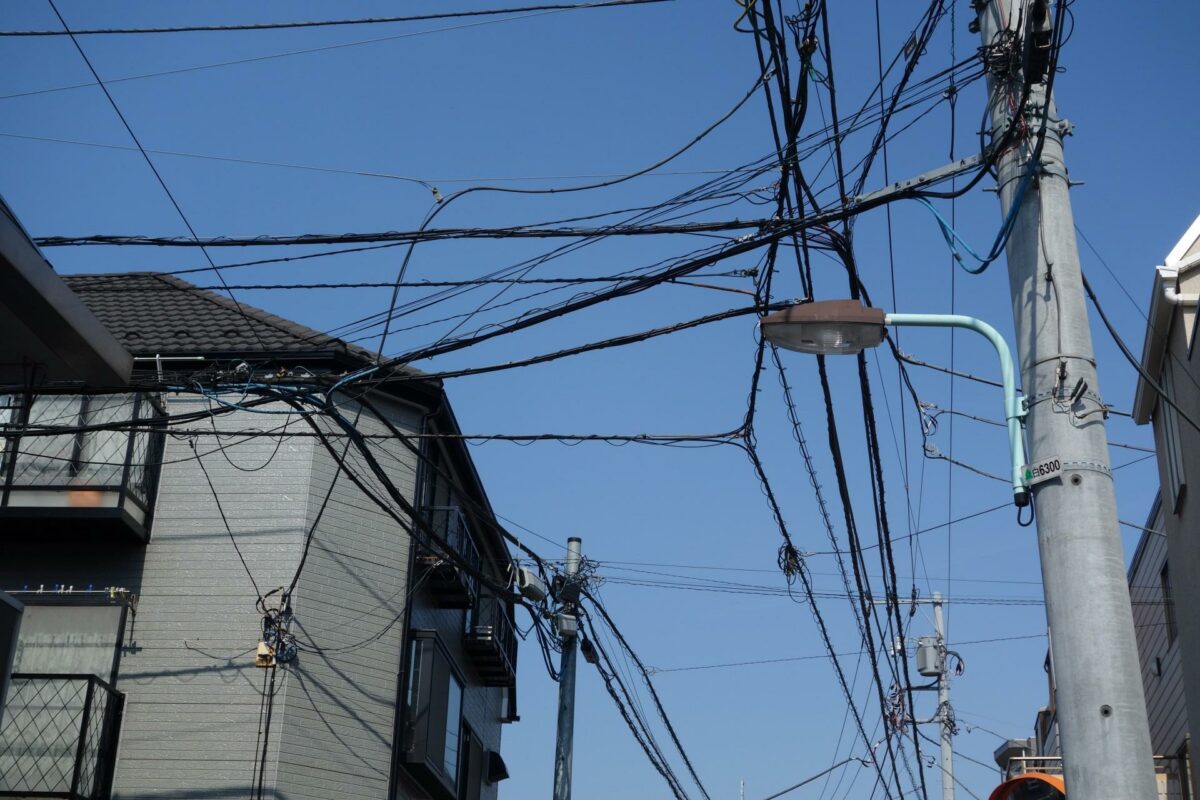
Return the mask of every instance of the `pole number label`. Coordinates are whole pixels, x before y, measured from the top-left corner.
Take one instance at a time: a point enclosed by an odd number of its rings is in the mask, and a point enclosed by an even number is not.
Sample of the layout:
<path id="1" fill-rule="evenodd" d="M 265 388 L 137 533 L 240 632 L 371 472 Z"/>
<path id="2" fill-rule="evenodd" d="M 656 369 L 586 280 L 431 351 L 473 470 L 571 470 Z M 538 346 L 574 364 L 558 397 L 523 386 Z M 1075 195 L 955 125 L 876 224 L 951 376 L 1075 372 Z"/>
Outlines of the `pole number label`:
<path id="1" fill-rule="evenodd" d="M 1026 465 L 1024 469 L 1024 478 L 1026 485 L 1031 486 L 1060 476 L 1063 470 L 1061 460 L 1056 457 L 1043 460 L 1034 464 Z"/>

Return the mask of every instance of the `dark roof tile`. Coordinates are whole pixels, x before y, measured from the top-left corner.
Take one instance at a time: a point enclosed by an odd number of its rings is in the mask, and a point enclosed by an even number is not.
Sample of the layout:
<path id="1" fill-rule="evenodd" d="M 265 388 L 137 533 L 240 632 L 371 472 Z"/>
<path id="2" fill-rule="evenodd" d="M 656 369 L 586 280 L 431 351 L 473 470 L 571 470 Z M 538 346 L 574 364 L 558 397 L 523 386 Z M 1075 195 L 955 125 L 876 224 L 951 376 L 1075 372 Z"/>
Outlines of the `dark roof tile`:
<path id="1" fill-rule="evenodd" d="M 324 353 L 345 355 L 354 360 L 373 360 L 374 354 L 370 351 L 265 311 L 197 287 L 173 275 L 159 273 L 139 272 L 135 273 L 88 275 L 67 275 L 62 278 L 105 326 L 135 355 L 232 355 Z"/>

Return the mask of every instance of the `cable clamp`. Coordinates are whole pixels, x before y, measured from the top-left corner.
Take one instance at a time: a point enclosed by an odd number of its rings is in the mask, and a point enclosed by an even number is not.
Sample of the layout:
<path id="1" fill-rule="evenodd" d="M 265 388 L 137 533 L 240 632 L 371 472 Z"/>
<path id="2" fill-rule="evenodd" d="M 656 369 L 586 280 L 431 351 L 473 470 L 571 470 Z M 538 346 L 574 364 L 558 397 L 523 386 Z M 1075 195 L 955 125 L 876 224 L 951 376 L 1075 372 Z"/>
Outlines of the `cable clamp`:
<path id="1" fill-rule="evenodd" d="M 1106 464 L 1088 461 L 1062 461 L 1062 467 L 1063 473 L 1074 470 L 1081 470 L 1097 472 L 1112 478 L 1112 469 Z"/>
<path id="2" fill-rule="evenodd" d="M 1039 163 L 1037 171 L 1039 175 L 1043 175 L 1057 177 L 1069 183 L 1069 177 L 1065 166 L 1058 161 L 1053 162 L 1041 161 Z"/>
<path id="3" fill-rule="evenodd" d="M 1103 409 L 1106 415 L 1109 407 L 1099 394 L 1089 389 L 1086 389 L 1073 397 L 1060 389 L 1043 391 L 1031 397 L 1024 398 L 1026 413 L 1034 406 L 1040 403 L 1048 401 L 1059 403 L 1067 403 L 1069 408 L 1073 410 L 1076 404 L 1084 404 L 1088 401 L 1095 404 L 1096 408 L 1078 416 L 1083 416 Z"/>
<path id="4" fill-rule="evenodd" d="M 1071 353 L 1056 353 L 1039 359 L 1033 362 L 1032 366 L 1037 366 L 1050 361 L 1070 359 L 1083 360 L 1095 368 L 1096 364 L 1094 357 Z"/>

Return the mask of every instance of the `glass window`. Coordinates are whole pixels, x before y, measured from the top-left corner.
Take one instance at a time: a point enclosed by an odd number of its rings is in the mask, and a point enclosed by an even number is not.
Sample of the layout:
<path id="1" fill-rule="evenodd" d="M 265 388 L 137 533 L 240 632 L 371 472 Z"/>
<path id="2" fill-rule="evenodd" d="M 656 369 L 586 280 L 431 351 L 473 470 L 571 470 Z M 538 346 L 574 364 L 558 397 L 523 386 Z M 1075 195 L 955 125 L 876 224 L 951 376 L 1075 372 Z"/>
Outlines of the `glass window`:
<path id="1" fill-rule="evenodd" d="M 22 618 L 14 657 L 13 672 L 37 674 L 92 674 L 107 682 L 115 682 L 127 611 L 123 605 L 89 605 L 69 603 L 39 604 L 36 596 L 17 595 L 26 604 Z"/>
<path id="2" fill-rule="evenodd" d="M 1173 596 L 1169 567 L 1169 563 L 1165 563 L 1161 572 L 1160 577 L 1164 613 L 1168 644 L 1173 643 L 1177 634 L 1177 629 Z"/>
<path id="3" fill-rule="evenodd" d="M 409 655 L 408 672 L 408 689 L 406 699 L 407 708 L 411 711 L 420 707 L 422 694 L 421 690 L 422 682 L 422 656 L 427 640 L 417 639 L 411 642 Z"/>
<path id="4" fill-rule="evenodd" d="M 1169 491 L 1163 502 L 1172 513 L 1179 514 L 1186 484 L 1177 411 L 1160 398 L 1158 408 L 1161 417 L 1164 457 L 1169 486 L 1165 488 Z M 1166 363 L 1162 370 L 1160 380 L 1165 395 L 1174 399 L 1176 395 L 1173 384 L 1173 369 L 1171 363 Z"/>
<path id="5" fill-rule="evenodd" d="M 403 735 L 397 746 L 398 758 L 409 774 L 437 797 L 458 796 L 461 769 L 467 759 L 462 720 L 464 685 L 456 673 L 449 657 L 434 631 L 413 631 L 408 651 L 406 684 L 402 698 L 404 708 Z"/>
<path id="6" fill-rule="evenodd" d="M 446 728 L 444 759 L 444 772 L 453 781 L 457 783 L 461 743 L 461 718 L 463 694 L 463 687 L 456 677 L 449 675 L 449 689 L 445 724 Z"/>

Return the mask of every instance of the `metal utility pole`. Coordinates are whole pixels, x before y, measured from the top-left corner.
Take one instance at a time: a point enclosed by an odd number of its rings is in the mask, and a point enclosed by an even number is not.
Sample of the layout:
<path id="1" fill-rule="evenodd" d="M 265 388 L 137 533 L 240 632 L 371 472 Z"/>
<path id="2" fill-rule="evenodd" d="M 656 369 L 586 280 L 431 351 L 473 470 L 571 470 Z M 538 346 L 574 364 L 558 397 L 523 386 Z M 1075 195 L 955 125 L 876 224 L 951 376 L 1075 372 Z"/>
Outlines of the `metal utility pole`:
<path id="1" fill-rule="evenodd" d="M 559 673 L 559 699 L 555 761 L 553 800 L 570 800 L 571 795 L 576 666 L 578 622 L 576 608 L 580 590 L 578 577 L 581 559 L 581 538 L 572 537 L 568 539 L 568 549 L 565 567 L 565 576 L 557 594 L 561 605 L 555 619 L 561 643 L 561 661 Z"/>
<path id="2" fill-rule="evenodd" d="M 1019 358 L 1028 412 L 1026 422 L 1031 464 L 1059 459 L 1062 474 L 1033 486 L 1038 539 L 1057 690 L 1056 704 L 1063 752 L 1064 774 L 1069 796 L 1094 800 L 1147 800 L 1158 796 L 1104 424 L 1105 409 L 1100 395 L 1084 297 L 1062 142 L 1067 125 L 1058 115 L 1047 86 L 1046 56 L 1060 32 L 1053 29 L 1054 10 L 1047 0 L 973 0 L 983 44 L 988 49 L 991 139 L 1008 143 L 997 164 L 1002 212 L 1005 220 L 1019 202 L 1006 250 Z M 1040 156 L 1029 181 L 1024 181 L 1044 120 L 1048 120 Z M 1024 108 L 1009 110 L 1022 100 L 1026 79 L 1033 85 Z M 1008 126 L 1019 126 L 1015 136 L 1005 137 Z"/>

